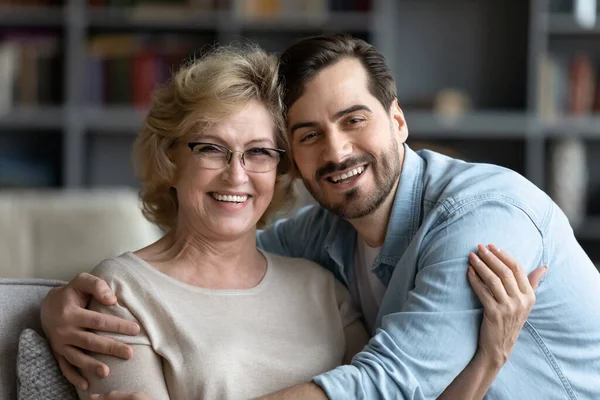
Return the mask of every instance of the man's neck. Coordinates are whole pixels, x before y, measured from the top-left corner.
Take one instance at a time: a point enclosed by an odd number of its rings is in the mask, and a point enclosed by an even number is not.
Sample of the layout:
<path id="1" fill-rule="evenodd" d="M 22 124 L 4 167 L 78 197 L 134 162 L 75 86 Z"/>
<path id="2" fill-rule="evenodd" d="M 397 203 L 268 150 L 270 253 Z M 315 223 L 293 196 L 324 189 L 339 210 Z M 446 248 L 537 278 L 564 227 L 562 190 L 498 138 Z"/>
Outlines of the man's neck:
<path id="1" fill-rule="evenodd" d="M 396 194 L 399 184 L 399 179 L 394 186 L 393 189 L 381 205 L 372 213 L 364 217 L 356 219 L 348 220 L 353 226 L 361 237 L 369 247 L 381 247 L 385 240 L 388 225 L 391 215 Z"/>

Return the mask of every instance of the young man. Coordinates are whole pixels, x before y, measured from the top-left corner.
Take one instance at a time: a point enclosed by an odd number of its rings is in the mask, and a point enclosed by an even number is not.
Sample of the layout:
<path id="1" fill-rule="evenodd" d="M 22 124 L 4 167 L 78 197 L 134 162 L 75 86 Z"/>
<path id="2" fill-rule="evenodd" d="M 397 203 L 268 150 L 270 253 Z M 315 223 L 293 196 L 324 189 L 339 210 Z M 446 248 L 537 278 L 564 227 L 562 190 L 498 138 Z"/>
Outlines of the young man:
<path id="1" fill-rule="evenodd" d="M 464 266 L 480 262 L 474 254 L 467 260 L 474 243 L 495 243 L 519 260 L 527 272 L 543 264 L 551 267 L 538 288 L 536 303 L 509 359 L 486 394 L 491 398 L 592 398 L 600 392 L 600 275 L 577 242 L 565 216 L 545 194 L 516 173 L 496 166 L 467 163 L 427 151 L 415 153 L 404 143 L 408 135 L 407 123 L 396 100 L 395 81 L 382 55 L 366 42 L 342 36 L 305 38 L 283 53 L 280 75 L 285 87 L 285 102 L 294 163 L 299 175 L 321 207 L 313 207 L 258 234 L 259 245 L 268 251 L 314 260 L 333 271 L 351 290 L 364 315 L 373 339 L 349 364 L 315 377 L 312 382 L 274 394 L 272 398 L 357 398 L 424 399 L 438 396 L 470 361 L 476 349 L 481 320 L 481 307 L 468 283 Z M 496 296 L 509 296 L 520 289 L 504 278 L 489 290 Z M 479 254 L 485 257 L 490 251 L 480 245 Z M 507 292 L 494 291 L 504 283 Z"/>

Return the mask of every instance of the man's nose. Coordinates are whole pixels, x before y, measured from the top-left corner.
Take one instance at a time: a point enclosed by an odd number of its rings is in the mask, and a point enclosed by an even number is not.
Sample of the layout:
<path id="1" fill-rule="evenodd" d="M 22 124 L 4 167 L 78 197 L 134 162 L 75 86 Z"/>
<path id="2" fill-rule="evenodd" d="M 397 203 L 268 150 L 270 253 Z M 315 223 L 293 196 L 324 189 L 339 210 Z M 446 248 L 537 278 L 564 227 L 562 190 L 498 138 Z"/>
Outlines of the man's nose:
<path id="1" fill-rule="evenodd" d="M 353 148 L 352 143 L 347 134 L 336 129 L 332 129 L 326 133 L 325 147 L 323 150 L 323 161 L 328 162 L 339 163 L 349 156 L 353 153 Z"/>

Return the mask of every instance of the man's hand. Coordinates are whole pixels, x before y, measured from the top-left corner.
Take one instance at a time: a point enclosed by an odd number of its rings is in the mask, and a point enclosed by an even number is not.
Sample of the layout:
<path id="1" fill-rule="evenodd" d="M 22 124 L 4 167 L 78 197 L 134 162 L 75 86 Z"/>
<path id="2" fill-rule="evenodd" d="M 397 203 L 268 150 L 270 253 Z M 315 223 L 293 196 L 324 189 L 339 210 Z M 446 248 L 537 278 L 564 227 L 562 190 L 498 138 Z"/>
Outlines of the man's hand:
<path id="1" fill-rule="evenodd" d="M 142 392 L 128 392 L 113 391 L 103 394 L 92 394 L 89 399 L 96 400 L 153 400 L 153 398 L 146 394 Z"/>
<path id="2" fill-rule="evenodd" d="M 84 350 L 110 355 L 125 359 L 129 359 L 134 355 L 131 347 L 115 340 L 98 335 L 88 331 L 90 329 L 136 336 L 140 330 L 139 326 L 133 322 L 84 309 L 92 296 L 104 305 L 114 305 L 117 300 L 105 281 L 86 273 L 81 273 L 65 286 L 51 290 L 41 305 L 41 319 L 42 327 L 50 343 L 55 356 L 63 373 L 68 380 L 82 390 L 87 390 L 88 384 L 84 377 L 78 372 L 77 367 L 105 378 L 109 373 L 109 367 L 83 352 Z"/>
<path id="3" fill-rule="evenodd" d="M 469 281 L 484 307 L 483 318 L 479 339 L 479 350 L 500 366 L 504 365 L 517 340 L 518 336 L 536 301 L 535 291 L 547 268 L 543 267 L 536 268 L 528 277 L 518 262 L 509 255 L 492 245 L 488 248 L 479 244 L 478 249 L 479 258 L 472 252 L 469 257 L 470 265 L 468 276 Z"/>

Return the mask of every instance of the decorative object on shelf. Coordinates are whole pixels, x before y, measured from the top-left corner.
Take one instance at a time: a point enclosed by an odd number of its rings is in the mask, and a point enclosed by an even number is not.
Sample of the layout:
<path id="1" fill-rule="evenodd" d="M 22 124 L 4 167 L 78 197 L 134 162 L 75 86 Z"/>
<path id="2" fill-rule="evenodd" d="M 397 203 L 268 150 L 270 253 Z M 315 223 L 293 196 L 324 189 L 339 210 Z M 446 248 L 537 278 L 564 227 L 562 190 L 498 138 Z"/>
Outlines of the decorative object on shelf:
<path id="1" fill-rule="evenodd" d="M 465 114 L 471 110 L 472 106 L 472 100 L 466 92 L 459 89 L 447 88 L 438 92 L 435 97 L 434 104 L 434 110 L 438 115 L 449 118 L 457 118 Z"/>
<path id="2" fill-rule="evenodd" d="M 583 139 L 575 137 L 568 137 L 556 141 L 551 148 L 550 155 L 550 172 L 549 193 L 556 203 L 562 210 L 569 220 L 573 228 L 576 229 L 580 226 L 586 216 L 587 188 L 589 176 L 587 168 L 587 153 Z"/>
<path id="3" fill-rule="evenodd" d="M 595 26 L 597 18 L 597 0 L 575 0 L 575 19 L 582 27 L 591 29 Z"/>

